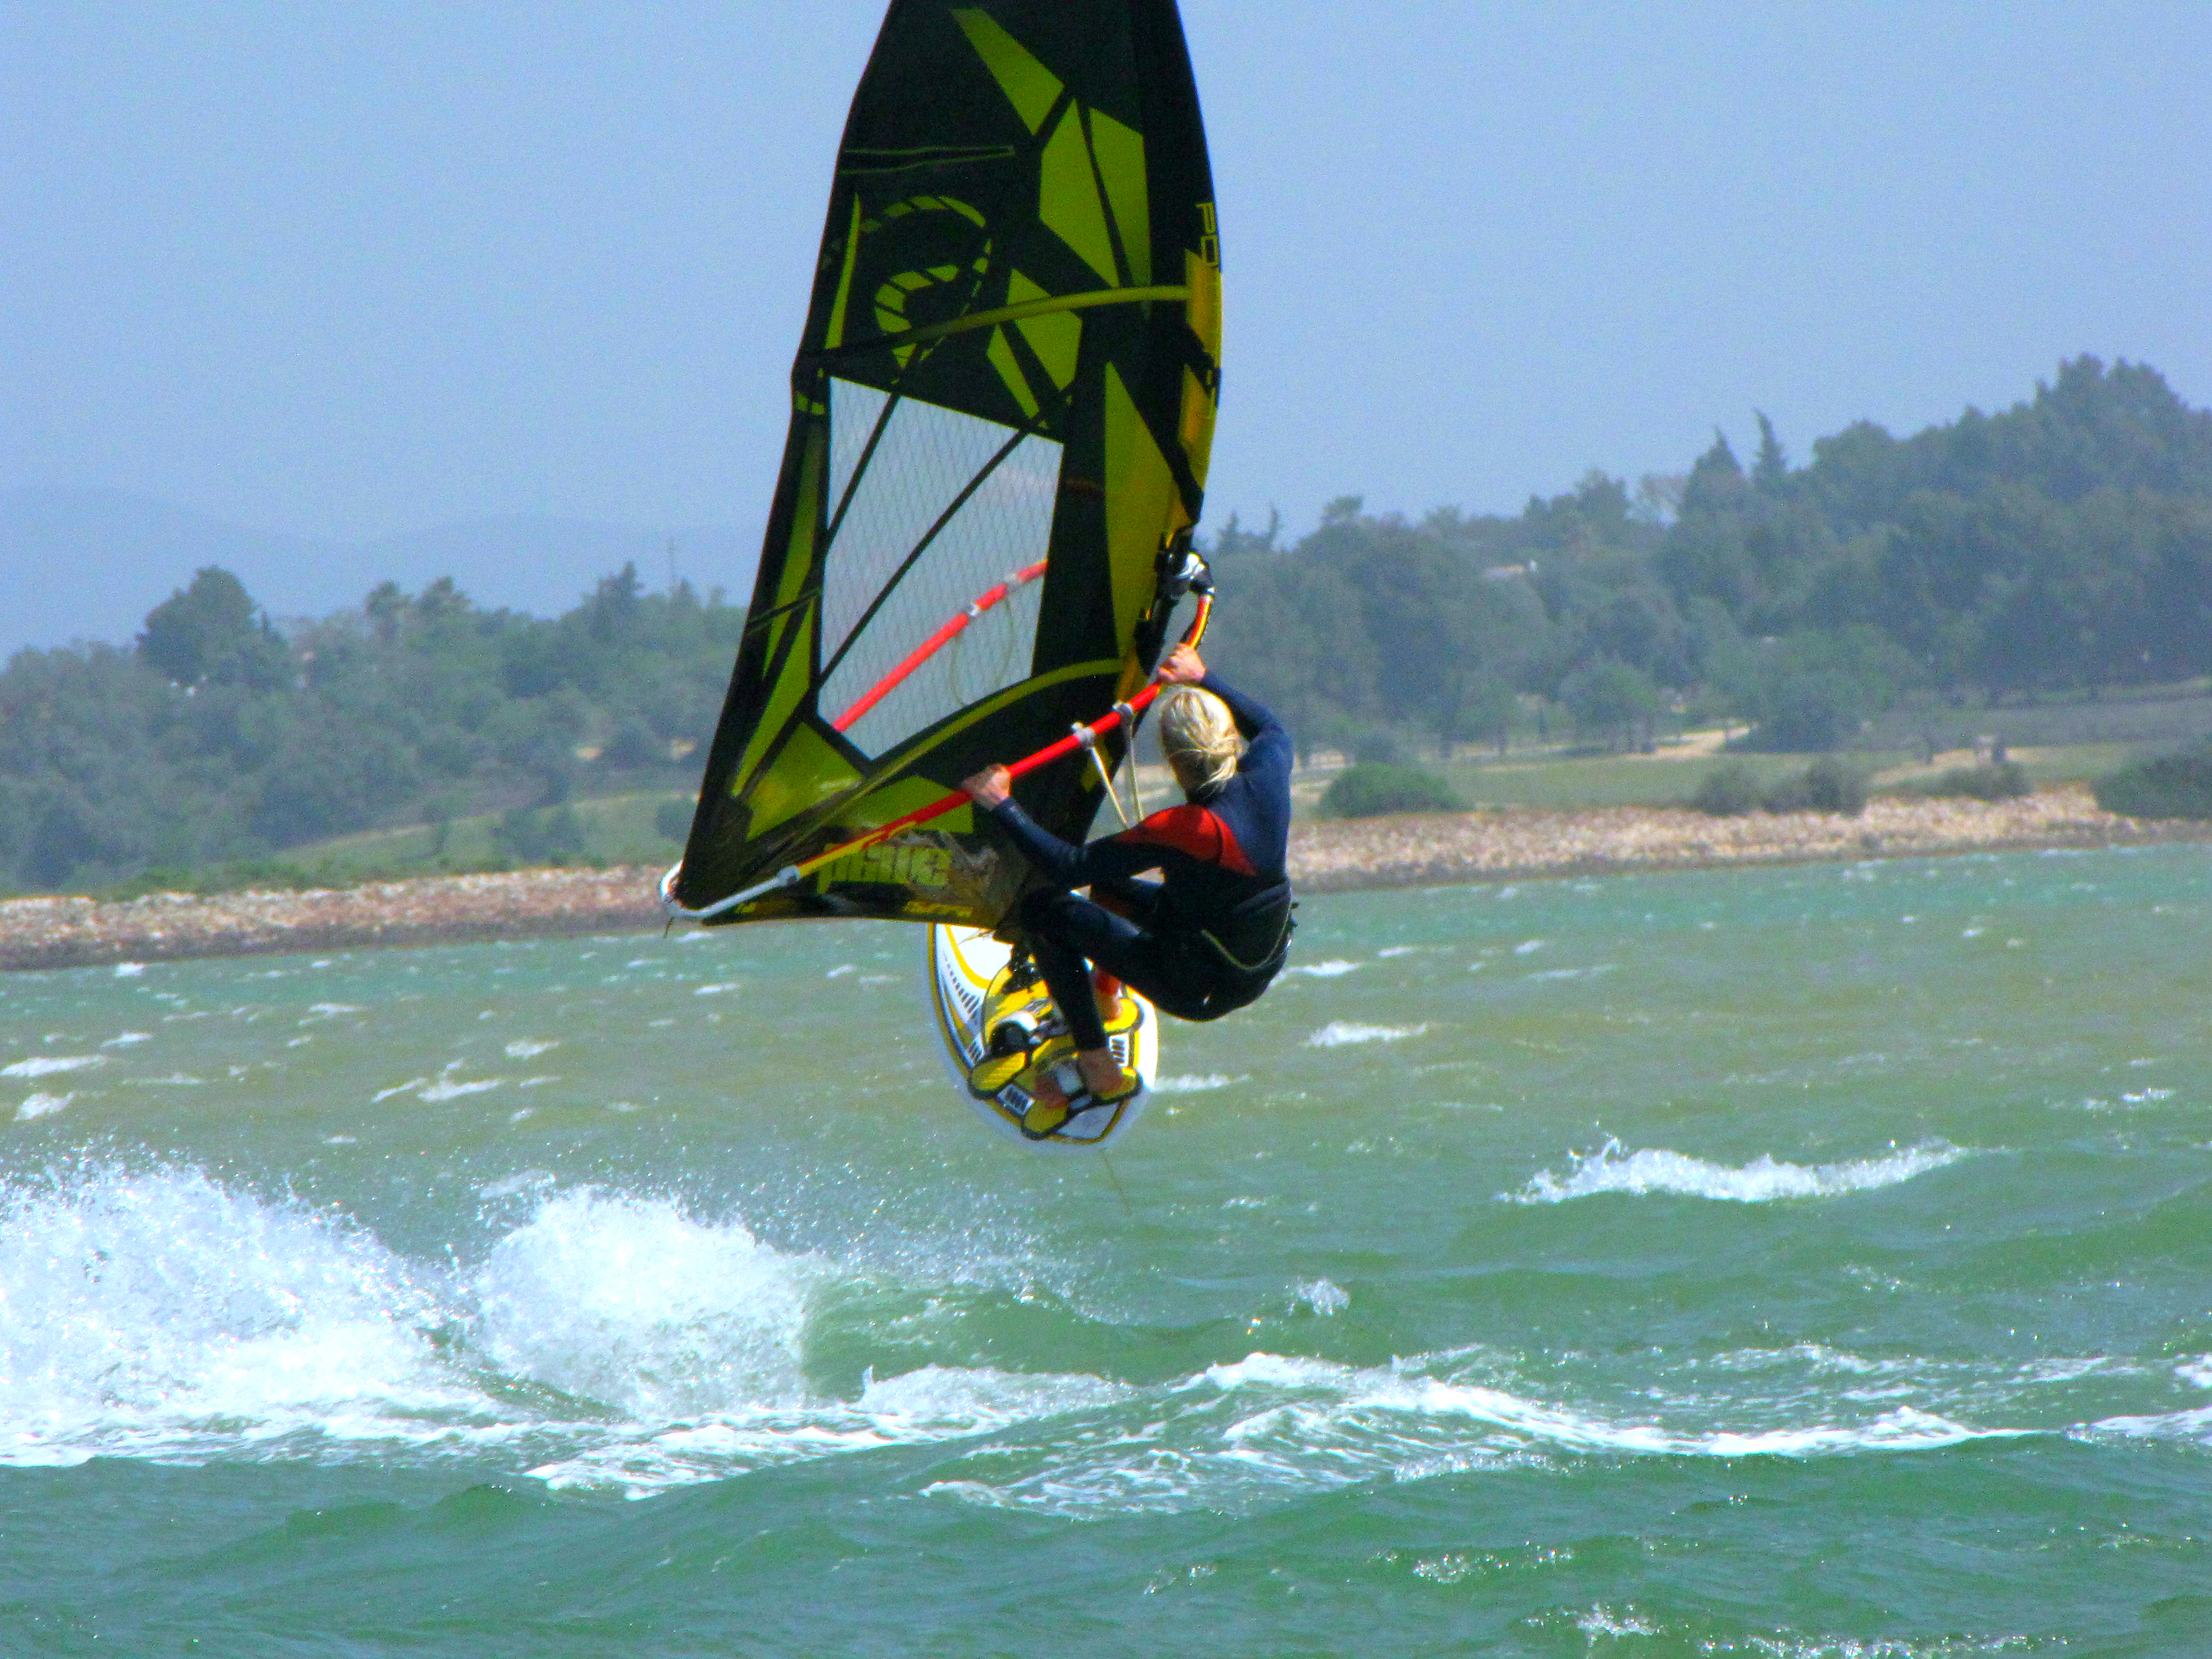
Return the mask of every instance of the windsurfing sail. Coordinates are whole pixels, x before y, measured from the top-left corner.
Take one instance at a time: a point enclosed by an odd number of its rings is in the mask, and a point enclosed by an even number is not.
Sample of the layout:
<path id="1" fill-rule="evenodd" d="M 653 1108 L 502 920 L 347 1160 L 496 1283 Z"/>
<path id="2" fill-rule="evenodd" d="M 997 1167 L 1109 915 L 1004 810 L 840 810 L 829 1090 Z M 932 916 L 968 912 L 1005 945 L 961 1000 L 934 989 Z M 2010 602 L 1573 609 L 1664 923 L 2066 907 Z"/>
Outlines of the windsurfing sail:
<path id="1" fill-rule="evenodd" d="M 839 153 L 807 320 L 792 376 L 793 416 L 750 609 L 682 863 L 663 886 L 672 910 L 720 922 L 802 915 L 888 917 L 994 927 L 1019 889 L 1019 863 L 979 832 L 965 805 L 904 826 L 981 766 L 1033 754 L 1138 693 L 1163 647 L 1189 533 L 1198 519 L 1218 401 L 1220 256 L 1195 87 L 1174 0 L 894 0 L 854 99 Z M 1083 837 L 1101 800 L 1100 769 L 1060 763 L 1028 770 L 1016 793 L 1038 823 L 1071 840 Z M 1125 719 L 1099 738 L 1111 768 L 1128 738 Z"/>

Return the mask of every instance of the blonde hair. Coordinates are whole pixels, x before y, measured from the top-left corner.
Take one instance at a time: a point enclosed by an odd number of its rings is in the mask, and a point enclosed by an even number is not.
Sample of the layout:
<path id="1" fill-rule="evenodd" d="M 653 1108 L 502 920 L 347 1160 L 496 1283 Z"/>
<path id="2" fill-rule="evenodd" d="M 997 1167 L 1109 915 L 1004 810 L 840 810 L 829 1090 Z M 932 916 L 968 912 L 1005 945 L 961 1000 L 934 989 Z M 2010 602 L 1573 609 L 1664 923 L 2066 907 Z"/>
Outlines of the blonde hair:
<path id="1" fill-rule="evenodd" d="M 1195 799 L 1217 793 L 1235 775 L 1243 744 L 1230 710 L 1219 697 L 1195 687 L 1179 684 L 1161 698 L 1158 728 L 1163 751 L 1187 796 Z"/>

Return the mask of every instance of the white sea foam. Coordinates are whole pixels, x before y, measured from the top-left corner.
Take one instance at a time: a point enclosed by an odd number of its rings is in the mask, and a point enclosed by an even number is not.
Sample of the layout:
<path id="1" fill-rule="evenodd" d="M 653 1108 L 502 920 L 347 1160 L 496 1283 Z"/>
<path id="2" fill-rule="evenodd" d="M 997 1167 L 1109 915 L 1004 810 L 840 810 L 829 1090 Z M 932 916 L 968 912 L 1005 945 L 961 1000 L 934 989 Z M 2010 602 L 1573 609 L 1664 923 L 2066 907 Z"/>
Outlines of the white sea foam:
<path id="1" fill-rule="evenodd" d="M 1291 966 L 1283 970 L 1285 976 L 1300 975 L 1322 978 L 1339 977 L 1358 970 L 1364 963 L 1343 959 L 1329 959 L 1316 963 Z"/>
<path id="2" fill-rule="evenodd" d="M 504 1079 L 494 1079 L 464 1081 L 441 1076 L 438 1080 L 419 1090 L 418 1098 L 427 1103 L 437 1103 L 475 1094 L 490 1091 L 503 1086 Z"/>
<path id="3" fill-rule="evenodd" d="M 559 1045 L 556 1040 L 529 1039 L 519 1039 L 507 1043 L 504 1048 L 505 1054 L 511 1058 L 530 1058 L 550 1051 Z"/>
<path id="4" fill-rule="evenodd" d="M 837 1271 L 823 1259 L 775 1249 L 737 1222 L 702 1220 L 667 1199 L 557 1190 L 542 1170 L 485 1184 L 488 1192 L 532 1208 L 472 1271 L 412 1263 L 340 1216 L 229 1188 L 194 1170 L 89 1167 L 0 1188 L 0 1464 L 68 1464 L 105 1455 L 181 1462 L 289 1458 L 498 1457 L 560 1485 L 609 1485 L 635 1493 L 845 1449 L 966 1434 L 1061 1412 L 1098 1409 L 1132 1391 L 1102 1379 L 934 1366 L 868 1383 L 856 1401 L 812 1396 L 799 1364 L 812 1294 Z"/>
<path id="5" fill-rule="evenodd" d="M 151 1034 L 139 1031 L 125 1031 L 102 1042 L 100 1047 L 105 1048 L 132 1046 L 152 1040 Z"/>
<path id="6" fill-rule="evenodd" d="M 105 1063 L 104 1057 L 96 1054 L 58 1056 L 35 1056 L 15 1062 L 0 1068 L 0 1077 L 34 1078 L 95 1067 Z"/>
<path id="7" fill-rule="evenodd" d="M 2184 1380 L 2201 1388 L 2212 1389 L 2212 1353 L 2179 1362 L 2173 1368 L 2176 1375 Z"/>
<path id="8" fill-rule="evenodd" d="M 33 1092 L 20 1103 L 15 1114 L 15 1121 L 21 1122 L 32 1121 L 59 1112 L 66 1109 L 77 1097 L 75 1093 L 53 1094 L 44 1092 Z"/>
<path id="9" fill-rule="evenodd" d="M 1136 1391 L 1093 1376 L 1008 1373 L 988 1367 L 971 1369 L 930 1365 L 886 1381 L 870 1380 L 856 1401 L 823 1401 L 787 1407 L 747 1407 L 680 1421 L 597 1444 L 529 1471 L 555 1486 L 618 1486 L 632 1496 L 645 1496 L 674 1485 L 722 1478 L 745 1468 L 893 1445 L 969 1437 L 1072 1413 L 1098 1412 Z"/>
<path id="10" fill-rule="evenodd" d="M 1574 1623 L 1577 1629 L 1595 1642 L 1595 1638 L 1626 1636 L 1654 1636 L 1659 1634 L 1658 1626 L 1631 1613 L 1616 1613 L 1604 1603 L 1599 1603 L 1576 1616 Z"/>
<path id="11" fill-rule="evenodd" d="M 500 1241 L 473 1279 L 482 1351 L 501 1368 L 648 1419 L 803 1401 L 805 1391 L 798 1358 L 805 1300 L 819 1265 L 763 1246 L 740 1224 L 714 1224 L 690 1218 L 672 1204 L 582 1191 L 552 1197 L 529 1222 Z"/>
<path id="12" fill-rule="evenodd" d="M 888 1380 L 869 1379 L 856 1405 L 865 1413 L 918 1426 L 928 1425 L 969 1433 L 1075 1410 L 1092 1409 L 1131 1397 L 1135 1389 L 1086 1375 L 1014 1374 L 991 1368 L 950 1368 L 932 1364 Z"/>
<path id="13" fill-rule="evenodd" d="M 2090 1437 L 2113 1436 L 2131 1439 L 2185 1441 L 2212 1445 L 2212 1406 L 2166 1413 L 2116 1416 L 2095 1422 L 2081 1431 Z"/>
<path id="14" fill-rule="evenodd" d="M 1420 1035 L 1428 1029 L 1425 1024 L 1400 1027 L 1376 1025 L 1340 1021 L 1333 1022 L 1312 1034 L 1307 1040 L 1307 1046 L 1327 1048 L 1378 1042 L 1391 1042 Z"/>
<path id="15" fill-rule="evenodd" d="M 1332 1316 L 1350 1305 L 1350 1294 L 1326 1278 L 1319 1278 L 1313 1280 L 1299 1282 L 1295 1288 L 1297 1298 L 1310 1307 L 1314 1312 L 1323 1316 Z"/>
<path id="16" fill-rule="evenodd" d="M 1544 1467 L 1594 1458 L 1774 1456 L 1805 1459 L 1928 1449 L 2019 1431 L 1978 1428 L 1912 1406 L 1850 1409 L 1806 1402 L 1796 1419 L 1717 1427 L 1682 1426 L 1639 1414 L 1563 1407 L 1449 1368 L 1449 1358 L 1363 1369 L 1313 1358 L 1256 1352 L 1238 1362 L 1214 1365 L 1144 1401 L 1150 1421 L 1139 1432 L 1066 1438 L 1011 1470 L 940 1482 L 932 1492 L 975 1503 L 1076 1515 L 1236 1508 L 1285 1494 L 1378 1480 L 1412 1480 L 1482 1468 Z"/>
<path id="17" fill-rule="evenodd" d="M 1571 981 L 1598 977 L 1617 970 L 1618 964 L 1600 964 L 1583 968 L 1563 969 L 1540 971 L 1524 975 L 1531 981 Z"/>
<path id="18" fill-rule="evenodd" d="M 146 964 L 132 962 L 116 963 L 112 969 L 112 975 L 119 978 L 134 977 L 143 974 L 146 969 Z"/>
<path id="19" fill-rule="evenodd" d="M 1297 1398 L 1239 1419 L 1227 1433 L 1232 1443 L 1254 1443 L 1268 1440 L 1319 1410 L 1350 1426 L 1368 1413 L 1439 1421 L 1462 1419 L 1511 1431 L 1523 1446 L 1540 1445 L 1577 1454 L 1619 1453 L 1726 1457 L 1753 1455 L 1815 1456 L 1874 1449 L 1929 1448 L 2015 1432 L 1974 1429 L 1906 1407 L 1854 1424 L 1817 1423 L 1752 1431 L 1687 1432 L 1649 1422 L 1625 1421 L 1535 1401 L 1496 1387 L 1394 1368 L 1358 1370 L 1327 1361 L 1255 1352 L 1243 1361 L 1210 1367 L 1198 1381 L 1228 1393 L 1287 1394 Z"/>
<path id="20" fill-rule="evenodd" d="M 485 1200 L 520 1217 L 473 1267 L 410 1261 L 340 1214 L 231 1188 L 194 1170 L 88 1167 L 0 1189 L 0 1464 L 58 1464 L 109 1455 L 185 1463 L 261 1459 L 497 1462 L 561 1486 L 594 1486 L 642 1494 L 763 1466 L 894 1444 L 988 1435 L 974 1463 L 954 1462 L 933 1491 L 945 1497 L 1079 1515 L 1237 1505 L 1352 1482 L 1598 1457 L 1835 1456 L 1939 1446 L 1986 1434 L 1924 1396 L 1857 1403 L 1829 1389 L 1756 1398 L 1583 1405 L 1543 1399 L 1513 1378 L 1508 1357 L 1470 1352 L 1366 1368 L 1261 1352 L 1175 1382 L 1139 1386 L 1093 1376 L 930 1364 L 825 1397 L 802 1367 L 811 1326 L 854 1268 L 762 1241 L 737 1219 L 702 1217 L 665 1198 L 560 1188 L 540 1169 L 483 1183 Z M 1351 1305 L 1341 1288 L 1318 1278 L 1294 1288 L 1317 1314 Z M 2188 1432 L 2172 1419 L 2148 1432 Z"/>
<path id="21" fill-rule="evenodd" d="M 252 1456 L 300 1432 L 342 1440 L 386 1422 L 386 1433 L 463 1401 L 438 1377 L 435 1357 L 422 1333 L 434 1305 L 402 1263 L 367 1235 L 325 1216 L 232 1193 L 195 1171 L 91 1170 L 0 1192 L 0 1276 L 9 1316 L 0 1322 L 0 1462 L 71 1463 L 101 1453 L 185 1459 L 226 1451 Z"/>
<path id="22" fill-rule="evenodd" d="M 1970 1156 L 1966 1150 L 1933 1142 L 1881 1157 L 1838 1164 L 1809 1166 L 1777 1161 L 1767 1154 L 1741 1167 L 1717 1164 L 1667 1149 L 1644 1149 L 1628 1153 L 1614 1139 L 1592 1155 L 1571 1154 L 1572 1167 L 1563 1176 L 1540 1170 L 1520 1193 L 1499 1195 L 1523 1203 L 1554 1203 L 1607 1193 L 1638 1194 L 1665 1194 L 1748 1203 L 1829 1197 L 1894 1185 Z"/>
<path id="23" fill-rule="evenodd" d="M 1237 1082 L 1249 1080 L 1246 1077 L 1222 1074 L 1158 1076 L 1152 1085 L 1152 1091 L 1158 1093 L 1181 1093 L 1210 1091 L 1227 1087 Z"/>

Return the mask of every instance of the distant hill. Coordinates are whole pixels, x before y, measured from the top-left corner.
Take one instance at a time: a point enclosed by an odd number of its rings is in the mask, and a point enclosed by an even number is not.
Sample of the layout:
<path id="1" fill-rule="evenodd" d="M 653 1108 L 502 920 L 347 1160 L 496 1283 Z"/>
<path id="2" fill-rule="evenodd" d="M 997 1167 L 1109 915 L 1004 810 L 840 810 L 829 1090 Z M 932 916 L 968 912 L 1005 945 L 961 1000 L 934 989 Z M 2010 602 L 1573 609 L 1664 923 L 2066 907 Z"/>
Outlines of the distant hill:
<path id="1" fill-rule="evenodd" d="M 0 610 L 0 661 L 23 646 L 57 647 L 78 640 L 123 643 L 135 635 L 148 612 L 208 564 L 228 568 L 278 618 L 321 617 L 360 602 L 374 586 L 390 580 L 412 591 L 447 574 L 480 606 L 550 617 L 569 610 L 605 574 L 633 562 L 650 582 L 665 582 L 672 537 L 678 574 L 704 592 L 723 586 L 740 603 L 749 591 L 757 553 L 757 533 L 722 526 L 689 526 L 666 531 L 520 515 L 446 525 L 352 545 L 240 526 L 176 505 L 114 490 L 40 488 L 0 490 L 0 563 L 9 599 Z"/>

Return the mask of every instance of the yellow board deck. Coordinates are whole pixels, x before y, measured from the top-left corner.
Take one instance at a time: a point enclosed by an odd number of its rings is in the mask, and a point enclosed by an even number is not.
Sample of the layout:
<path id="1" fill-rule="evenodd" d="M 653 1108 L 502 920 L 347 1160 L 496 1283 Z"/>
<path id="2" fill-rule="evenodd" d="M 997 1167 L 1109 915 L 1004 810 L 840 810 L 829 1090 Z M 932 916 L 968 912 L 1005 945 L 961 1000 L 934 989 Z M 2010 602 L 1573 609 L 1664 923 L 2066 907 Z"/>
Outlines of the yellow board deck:
<path id="1" fill-rule="evenodd" d="M 969 1080 L 989 1051 L 990 1033 L 1011 1020 L 1050 1037 L 1059 1028 L 1057 1014 L 1041 980 L 1023 987 L 1011 982 L 1008 946 L 980 930 L 939 925 L 930 927 L 930 972 L 933 1012 L 947 1066 L 963 1092 L 994 1128 L 1023 1144 L 1041 1148 L 1097 1147 L 1126 1132 L 1140 1115 L 1157 1073 L 1158 1017 L 1150 1002 L 1125 989 L 1130 1008 L 1109 1024 L 1109 1043 L 1116 1058 L 1137 1073 L 1143 1085 L 1128 1100 L 1078 1112 L 1043 1140 L 1024 1134 L 1022 1125 L 1033 1103 L 1037 1065 L 1054 1065 L 1067 1049 L 1065 1041 L 1040 1042 L 1020 1073 L 994 1091 L 981 1092 Z M 1075 1081 L 1069 1066 L 1062 1087 Z"/>

